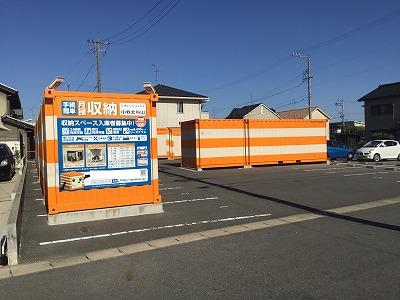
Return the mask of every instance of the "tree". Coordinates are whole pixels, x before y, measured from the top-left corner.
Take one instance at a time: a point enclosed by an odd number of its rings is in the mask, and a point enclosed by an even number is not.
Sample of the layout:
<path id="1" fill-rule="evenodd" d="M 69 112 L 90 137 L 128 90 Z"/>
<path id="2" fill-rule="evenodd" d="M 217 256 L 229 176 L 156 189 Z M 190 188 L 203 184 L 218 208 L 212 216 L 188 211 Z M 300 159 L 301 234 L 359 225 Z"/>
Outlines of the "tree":
<path id="1" fill-rule="evenodd" d="M 385 139 L 390 140 L 394 140 L 395 138 L 393 134 L 391 134 L 384 132 L 376 132 L 372 134 L 372 139 L 374 140 Z"/>

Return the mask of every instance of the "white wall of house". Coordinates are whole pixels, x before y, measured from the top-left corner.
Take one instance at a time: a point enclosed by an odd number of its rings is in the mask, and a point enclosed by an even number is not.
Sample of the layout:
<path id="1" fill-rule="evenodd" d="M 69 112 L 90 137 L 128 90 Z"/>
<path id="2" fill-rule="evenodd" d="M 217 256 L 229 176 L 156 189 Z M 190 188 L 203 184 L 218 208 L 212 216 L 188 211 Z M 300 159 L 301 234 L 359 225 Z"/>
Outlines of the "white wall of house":
<path id="1" fill-rule="evenodd" d="M 9 106 L 6 94 L 0 93 L 0 117 L 10 112 L 8 108 Z M 0 119 L 0 125 L 3 125 L 1 118 Z"/>
<path id="2" fill-rule="evenodd" d="M 180 127 L 180 122 L 191 120 L 195 119 L 208 118 L 208 113 L 202 112 L 201 109 L 201 105 L 199 101 L 190 100 L 184 99 L 165 100 L 160 97 L 156 105 L 157 117 L 157 128 Z M 178 102 L 183 102 L 183 112 L 178 112 Z"/>
<path id="3" fill-rule="evenodd" d="M 313 110 L 311 116 L 312 114 L 312 119 L 327 119 L 327 117 L 322 113 L 318 110 Z M 308 115 L 307 118 L 308 120 Z"/>
<path id="4" fill-rule="evenodd" d="M 257 106 L 255 109 L 244 116 L 244 118 L 249 119 L 279 119 L 279 117 L 268 109 L 262 105 Z"/>

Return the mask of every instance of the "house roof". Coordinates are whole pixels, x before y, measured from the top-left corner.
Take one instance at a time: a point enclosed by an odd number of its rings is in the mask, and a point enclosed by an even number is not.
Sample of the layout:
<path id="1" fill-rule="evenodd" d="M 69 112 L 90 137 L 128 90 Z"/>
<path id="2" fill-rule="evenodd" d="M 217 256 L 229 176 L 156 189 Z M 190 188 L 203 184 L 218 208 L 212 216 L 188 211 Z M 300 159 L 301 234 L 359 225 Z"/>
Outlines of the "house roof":
<path id="1" fill-rule="evenodd" d="M 261 104 L 259 103 L 260 104 L 255 104 L 246 106 L 239 108 L 233 108 L 229 115 L 225 118 L 228 119 L 244 119 L 242 118 Z"/>
<path id="2" fill-rule="evenodd" d="M 201 102 L 205 102 L 209 101 L 209 97 L 198 94 L 175 88 L 160 84 L 158 84 L 154 86 L 154 89 L 160 98 L 182 98 L 197 99 L 203 101 Z M 145 90 L 142 91 L 137 94 L 146 94 Z"/>
<path id="3" fill-rule="evenodd" d="M 277 112 L 278 115 L 283 119 L 307 119 L 308 117 L 309 111 L 308 113 L 308 108 L 304 108 L 302 109 L 289 110 L 287 111 Z M 318 107 L 311 107 L 311 113 L 312 113 L 317 110 L 325 116 L 326 116 L 327 119 L 330 119 L 330 117 Z"/>
<path id="4" fill-rule="evenodd" d="M 274 111 L 263 104 L 261 103 L 257 103 L 259 104 L 254 104 L 246 106 L 239 108 L 234 108 L 230 113 L 225 119 L 242 119 L 251 112 L 255 109 L 261 105 L 279 118 L 280 118 Z"/>
<path id="5" fill-rule="evenodd" d="M 374 90 L 357 100 L 359 102 L 373 99 L 389 97 L 394 96 L 399 96 L 400 94 L 400 82 L 395 82 L 397 83 L 392 83 L 388 84 L 380 85 Z"/>
<path id="6" fill-rule="evenodd" d="M 27 131 L 34 131 L 34 127 L 35 125 L 33 123 L 21 120 L 7 115 L 5 115 L 1 117 L 2 122 L 5 124 L 11 125 L 17 128 L 26 130 Z"/>
<path id="7" fill-rule="evenodd" d="M 7 99 L 9 99 L 10 103 L 10 109 L 21 109 L 21 102 L 19 96 L 18 91 L 4 84 L 0 83 L 0 93 L 7 95 Z"/>

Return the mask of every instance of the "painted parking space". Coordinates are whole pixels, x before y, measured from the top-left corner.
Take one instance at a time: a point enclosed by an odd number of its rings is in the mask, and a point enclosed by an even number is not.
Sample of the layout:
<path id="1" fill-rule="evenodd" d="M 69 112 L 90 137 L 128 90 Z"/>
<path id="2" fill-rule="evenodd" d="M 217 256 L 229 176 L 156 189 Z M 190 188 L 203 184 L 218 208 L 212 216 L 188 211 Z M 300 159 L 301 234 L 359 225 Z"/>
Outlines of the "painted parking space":
<path id="1" fill-rule="evenodd" d="M 35 222 L 29 214 L 25 225 L 21 255 L 23 262 L 39 260 L 47 257 L 75 255 L 79 253 L 145 242 L 151 240 L 233 226 L 239 226 L 297 215 L 315 210 L 323 211 L 381 199 L 386 195 L 367 192 L 350 198 L 349 194 L 354 186 L 344 175 L 361 170 L 352 168 L 322 164 L 312 165 L 276 166 L 263 168 L 241 169 L 237 168 L 196 172 L 188 172 L 175 163 L 161 160 L 160 165 L 160 189 L 164 210 L 163 214 L 53 226 L 48 226 L 43 203 L 39 200 L 42 196 L 39 191 L 30 193 L 27 202 L 27 213 L 35 212 Z M 352 176 L 366 182 L 365 186 L 370 187 L 374 174 L 366 176 Z M 400 177 L 393 177 L 394 172 L 389 172 L 378 176 L 391 176 L 398 181 Z M 310 193 L 310 184 L 314 185 L 315 192 Z M 387 197 L 392 197 L 390 190 L 386 188 Z M 373 170 L 363 169 L 362 172 L 370 172 Z M 334 187 L 341 186 L 339 190 Z"/>

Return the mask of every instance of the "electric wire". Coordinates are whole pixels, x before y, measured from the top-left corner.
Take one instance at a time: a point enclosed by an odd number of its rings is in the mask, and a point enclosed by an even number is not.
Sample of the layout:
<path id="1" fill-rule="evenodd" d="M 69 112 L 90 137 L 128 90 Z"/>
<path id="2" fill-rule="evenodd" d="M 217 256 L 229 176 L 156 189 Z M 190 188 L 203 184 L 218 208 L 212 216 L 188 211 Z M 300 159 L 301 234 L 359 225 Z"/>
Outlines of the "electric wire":
<path id="1" fill-rule="evenodd" d="M 155 18 L 154 18 L 139 29 L 133 33 L 128 35 L 127 36 L 116 41 L 111 43 L 111 44 L 115 45 L 119 45 L 128 43 L 138 38 L 146 33 L 156 25 L 173 9 L 181 0 L 179 0 L 166 12 L 157 20 L 156 20 L 154 24 L 153 24 L 141 33 L 132 38 L 128 40 L 123 41 L 123 40 L 132 35 L 138 32 L 154 21 L 155 19 L 161 15 L 161 13 L 175 0 L 171 0 L 165 8 L 158 14 L 157 14 Z"/>
<path id="2" fill-rule="evenodd" d="M 93 68 L 96 64 L 93 64 L 90 68 L 83 80 L 79 86 L 76 90 L 76 91 L 80 91 L 79 90 L 82 86 L 85 81 Z"/>
<path id="3" fill-rule="evenodd" d="M 340 41 L 370 29 L 387 22 L 399 16 L 400 14 L 400 10 L 396 10 L 390 14 L 380 18 L 340 35 L 333 38 L 314 45 L 300 50 L 295 52 L 302 53 L 311 52 L 313 51 Z M 289 55 L 255 72 L 236 80 L 208 89 L 203 90 L 203 92 L 207 92 L 212 91 L 223 89 L 236 85 L 254 78 L 274 69 L 275 68 L 290 60 L 293 56 Z"/>
<path id="4" fill-rule="evenodd" d="M 153 11 L 160 3 L 164 1 L 165 0 L 160 0 L 156 5 L 152 7 L 149 11 L 134 23 L 126 29 L 117 34 L 114 35 L 103 40 L 107 40 L 108 41 L 126 32 L 137 24 Z"/>

